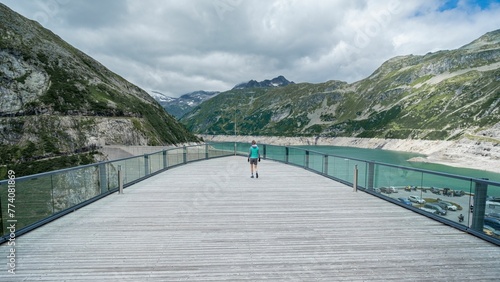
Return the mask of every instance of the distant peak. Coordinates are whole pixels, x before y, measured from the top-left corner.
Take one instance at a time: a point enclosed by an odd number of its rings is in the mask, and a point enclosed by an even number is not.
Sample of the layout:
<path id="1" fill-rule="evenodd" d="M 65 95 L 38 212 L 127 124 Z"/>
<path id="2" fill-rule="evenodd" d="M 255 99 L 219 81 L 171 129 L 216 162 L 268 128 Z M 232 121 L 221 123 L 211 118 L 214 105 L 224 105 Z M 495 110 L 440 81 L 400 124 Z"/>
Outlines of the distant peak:
<path id="1" fill-rule="evenodd" d="M 233 89 L 237 89 L 258 88 L 278 87 L 282 87 L 290 84 L 294 84 L 294 82 L 292 81 L 287 80 L 284 76 L 280 75 L 280 76 L 274 78 L 270 80 L 267 79 L 262 81 L 258 82 L 255 80 L 249 80 L 251 81 L 241 83 L 236 85 Z"/>

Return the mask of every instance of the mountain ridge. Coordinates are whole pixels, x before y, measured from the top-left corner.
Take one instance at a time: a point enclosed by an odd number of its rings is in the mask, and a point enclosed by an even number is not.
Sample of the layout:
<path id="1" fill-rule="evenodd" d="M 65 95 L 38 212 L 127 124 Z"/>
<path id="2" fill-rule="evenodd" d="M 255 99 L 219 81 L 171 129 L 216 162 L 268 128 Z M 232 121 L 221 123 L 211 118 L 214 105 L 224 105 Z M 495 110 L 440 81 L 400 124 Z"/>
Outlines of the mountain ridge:
<path id="1" fill-rule="evenodd" d="M 500 84 L 500 32 L 496 30 L 488 33 L 458 49 L 433 52 L 422 55 L 410 55 L 394 57 L 385 62 L 365 79 L 352 83 L 333 80 L 317 84 L 305 83 L 293 84 L 278 88 L 262 89 L 258 88 L 246 89 L 234 89 L 221 93 L 216 97 L 200 105 L 181 119 L 188 128 L 199 134 L 234 134 L 274 136 L 309 136 L 420 139 L 447 140 L 487 130 L 499 122 Z"/>
<path id="2" fill-rule="evenodd" d="M 220 91 L 209 91 L 200 90 L 188 93 L 182 95 L 178 98 L 171 97 L 157 91 L 152 91 L 150 94 L 155 100 L 159 102 L 166 111 L 179 119 L 192 110 L 197 106 L 221 93 Z M 281 75 L 272 79 L 267 79 L 260 82 L 253 80 L 235 85 L 232 89 L 240 89 L 263 88 L 283 87 L 290 84 L 294 84 L 294 81 L 289 81 L 283 76 Z"/>
<path id="3" fill-rule="evenodd" d="M 207 91 L 200 90 L 184 94 L 177 98 L 171 97 L 157 91 L 152 91 L 151 95 L 168 113 L 172 115 L 178 119 L 184 115 L 203 102 L 209 99 L 214 97 L 220 93 L 219 91 Z"/>
<path id="4" fill-rule="evenodd" d="M 294 84 L 294 82 L 292 81 L 288 81 L 284 76 L 280 75 L 280 76 L 274 78 L 270 80 L 268 79 L 259 82 L 255 80 L 251 80 L 247 82 L 240 83 L 234 86 L 232 89 L 237 89 L 258 88 L 277 87 L 281 87 L 286 86 L 290 84 Z"/>

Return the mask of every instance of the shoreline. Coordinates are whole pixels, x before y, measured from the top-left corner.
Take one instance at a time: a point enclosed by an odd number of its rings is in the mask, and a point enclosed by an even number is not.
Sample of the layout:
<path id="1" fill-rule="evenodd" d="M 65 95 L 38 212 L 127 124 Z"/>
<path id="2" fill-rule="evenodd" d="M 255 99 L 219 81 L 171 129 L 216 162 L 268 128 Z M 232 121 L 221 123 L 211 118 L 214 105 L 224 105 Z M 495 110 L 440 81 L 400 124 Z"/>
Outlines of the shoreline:
<path id="1" fill-rule="evenodd" d="M 500 173 L 500 143 L 496 143 L 492 141 L 483 141 L 464 138 L 454 141 L 428 140 L 400 139 L 364 138 L 344 137 L 294 137 L 260 136 L 202 135 L 197 135 L 206 141 L 221 142 L 250 142 L 255 139 L 258 143 L 265 144 L 286 146 L 301 145 L 318 145 L 341 146 L 371 149 L 379 149 L 423 154 L 426 157 L 419 157 L 410 159 L 409 161 L 440 164 L 449 166 L 481 170 L 497 173 Z"/>

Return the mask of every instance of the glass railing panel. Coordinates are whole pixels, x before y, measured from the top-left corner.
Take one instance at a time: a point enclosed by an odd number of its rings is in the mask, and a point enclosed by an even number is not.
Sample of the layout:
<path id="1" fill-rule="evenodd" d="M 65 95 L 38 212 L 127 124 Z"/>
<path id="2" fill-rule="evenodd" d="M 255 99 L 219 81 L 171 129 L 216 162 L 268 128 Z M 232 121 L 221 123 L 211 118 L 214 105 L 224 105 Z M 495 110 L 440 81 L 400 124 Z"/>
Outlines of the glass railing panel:
<path id="1" fill-rule="evenodd" d="M 367 186 L 368 188 L 368 182 L 367 180 L 368 172 L 367 170 L 368 166 L 367 162 L 354 160 L 350 160 L 349 163 L 349 168 L 347 168 L 352 170 L 352 178 L 350 182 L 353 183 L 354 179 L 354 172 L 356 168 L 357 170 L 358 180 L 357 184 L 360 189 L 366 189 Z"/>
<path id="2" fill-rule="evenodd" d="M 306 150 L 297 148 L 289 147 L 288 150 L 288 163 L 300 166 L 305 166 L 305 162 Z"/>
<path id="3" fill-rule="evenodd" d="M 183 154 L 184 152 L 183 148 L 178 148 L 174 149 L 168 150 L 167 155 L 167 159 L 168 165 L 169 167 L 181 164 L 184 162 L 184 158 Z"/>
<path id="4" fill-rule="evenodd" d="M 150 173 L 154 173 L 162 170 L 163 168 L 164 170 L 164 152 L 162 151 L 155 153 L 149 155 L 150 169 Z"/>
<path id="5" fill-rule="evenodd" d="M 345 158 L 341 157 L 329 156 L 328 159 L 328 175 L 337 179 L 347 182 L 351 183 L 352 181 L 352 177 L 353 173 L 351 168 L 351 164 L 352 160 Z"/>
<path id="6" fill-rule="evenodd" d="M 205 147 L 205 151 L 207 152 L 208 158 L 211 158 L 219 156 L 218 153 L 220 150 L 216 148 L 216 147 L 211 144 L 206 144 Z"/>
<path id="7" fill-rule="evenodd" d="M 471 229 L 485 234 L 496 239 L 500 239 L 500 187 L 498 183 L 492 183 L 483 179 L 471 179 L 471 195 L 474 195 L 470 198 L 469 213 L 470 222 L 469 225 Z"/>
<path id="8" fill-rule="evenodd" d="M 322 154 L 314 152 L 309 152 L 308 168 L 317 172 L 318 173 L 324 173 L 324 154 Z"/>
<path id="9" fill-rule="evenodd" d="M 136 171 L 137 175 L 136 180 L 137 180 L 146 176 L 147 175 L 146 170 L 146 158 L 143 157 L 145 156 L 139 156 L 135 158 L 134 159 L 133 164 L 137 165 L 136 166 Z"/>
<path id="10" fill-rule="evenodd" d="M 285 162 L 286 158 L 286 147 L 280 146 L 270 145 L 266 145 L 266 158 L 273 160 L 284 162 Z"/>
<path id="11" fill-rule="evenodd" d="M 201 145 L 197 146 L 192 146 L 186 147 L 187 153 L 188 162 L 192 161 L 201 160 L 206 158 L 206 150 L 205 145 Z"/>
<path id="12" fill-rule="evenodd" d="M 129 170 L 131 170 L 132 169 L 128 167 L 128 164 L 126 160 L 121 160 L 117 161 L 113 161 L 112 163 L 108 164 L 108 175 L 117 175 L 118 168 L 121 167 L 123 179 L 123 183 L 124 185 L 132 181 L 133 180 L 129 180 Z"/>
<path id="13" fill-rule="evenodd" d="M 122 170 L 124 177 L 124 184 L 126 184 L 137 180 L 145 176 L 145 167 L 144 156 L 138 156 L 140 157 L 135 157 L 123 160 L 118 162 L 113 162 L 117 165 L 122 165 Z"/>
<path id="14" fill-rule="evenodd" d="M 387 187 L 394 187 L 397 189 L 401 189 L 406 186 L 411 185 L 421 185 L 421 179 L 422 181 L 421 173 L 414 173 L 410 171 L 403 168 L 381 165 L 383 164 L 374 164 L 374 187 L 382 188 Z"/>
<path id="15" fill-rule="evenodd" d="M 422 172 L 422 184 L 416 188 L 420 196 L 425 202 L 421 203 L 414 203 L 415 206 L 423 210 L 448 219 L 465 225 L 470 222 L 469 213 L 471 197 L 471 189 L 472 182 L 469 180 L 464 180 L 451 177 L 444 175 L 440 175 Z M 463 221 L 459 219 L 459 215 L 463 215 Z"/>
<path id="16" fill-rule="evenodd" d="M 99 166 L 92 166 L 63 172 L 52 175 L 52 183 L 53 189 L 52 193 L 53 197 L 54 212 L 61 211 L 81 203 L 99 195 L 101 192 L 100 180 L 99 175 Z M 108 184 L 106 181 L 104 188 L 106 190 L 102 192 L 106 192 Z"/>
<path id="17" fill-rule="evenodd" d="M 118 167 L 115 162 L 105 163 L 106 169 L 107 189 L 108 191 L 119 187 L 118 178 Z"/>
<path id="18" fill-rule="evenodd" d="M 485 212 L 486 216 L 490 215 L 493 217 L 500 217 L 500 184 L 493 184 L 489 183 L 487 189 L 486 204 L 486 208 Z"/>
<path id="19" fill-rule="evenodd" d="M 52 183 L 51 175 L 43 176 L 25 178 L 21 180 L 17 178 L 14 185 L 9 187 L 7 183 L 0 184 L 0 198 L 2 225 L 2 235 L 8 233 L 9 220 L 13 220 L 17 230 L 50 216 L 55 212 L 54 207 Z"/>
<path id="20" fill-rule="evenodd" d="M 187 162 L 194 161 L 199 159 L 199 151 L 197 146 L 188 146 L 190 147 L 185 147 L 185 151 L 187 158 Z"/>
<path id="21" fill-rule="evenodd" d="M 236 142 L 236 150 L 237 154 L 241 155 L 248 156 L 250 145 L 251 147 L 251 143 L 242 143 L 238 142 L 237 144 Z M 264 146 L 259 144 L 258 144 L 260 151 L 261 155 L 263 155 L 263 150 Z"/>
<path id="22" fill-rule="evenodd" d="M 222 151 L 222 146 L 220 146 L 217 144 L 206 144 L 205 149 L 208 154 L 208 158 L 211 158 L 220 156 L 220 151 Z"/>
<path id="23" fill-rule="evenodd" d="M 231 153 L 228 148 L 229 148 L 228 144 L 227 143 L 224 143 L 220 144 L 209 144 L 206 146 L 206 150 L 208 150 L 208 157 L 211 158 L 223 156 L 228 154 Z M 234 149 L 234 144 L 233 147 Z"/>
<path id="24" fill-rule="evenodd" d="M 414 199 L 419 202 L 422 198 L 422 190 L 418 187 L 422 187 L 422 182 L 423 176 L 422 172 L 419 172 L 399 167 L 388 166 L 381 164 L 371 164 L 374 173 L 373 180 L 373 185 L 374 191 L 395 199 L 405 204 L 411 205 L 410 200 Z M 369 181 L 370 167 L 370 163 L 367 163 L 367 177 L 366 181 L 368 186 L 370 186 Z"/>
<path id="25" fill-rule="evenodd" d="M 244 143 L 226 142 L 222 142 L 220 143 L 210 143 L 209 146 L 209 158 L 214 157 L 227 156 L 234 155 L 236 149 L 236 153 L 240 155 L 247 155 L 248 153 L 249 145 L 248 145 Z"/>

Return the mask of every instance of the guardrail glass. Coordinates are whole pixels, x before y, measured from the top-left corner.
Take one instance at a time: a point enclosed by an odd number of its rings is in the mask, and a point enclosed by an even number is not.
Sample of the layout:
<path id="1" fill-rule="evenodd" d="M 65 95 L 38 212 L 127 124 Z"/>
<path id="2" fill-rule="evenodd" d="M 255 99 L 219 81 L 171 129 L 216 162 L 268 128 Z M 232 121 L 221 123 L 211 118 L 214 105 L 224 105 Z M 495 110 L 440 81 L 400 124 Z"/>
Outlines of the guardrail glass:
<path id="1" fill-rule="evenodd" d="M 23 177 L 15 177 L 15 172 L 11 173 L 13 179 L 0 181 L 0 223 L 1 231 L 0 243 L 5 242 L 11 234 L 9 226 L 15 225 L 16 236 L 35 228 L 43 222 L 52 220 L 93 201 L 118 190 L 118 169 L 122 171 L 124 187 L 172 167 L 194 161 L 230 155 L 235 155 L 234 142 L 215 146 L 207 144 L 173 148 L 150 154 L 61 170 Z"/>
<path id="2" fill-rule="evenodd" d="M 443 173 L 333 155 L 295 147 L 260 144 L 262 158 L 282 162 L 304 168 L 351 186 L 355 181 L 353 176 L 357 175 L 356 188 L 450 225 L 457 226 L 466 231 L 500 244 L 500 183 L 481 179 Z M 150 154 L 29 176 L 0 181 L 0 225 L 2 229 L 0 243 L 6 241 L 10 235 L 8 227 L 15 222 L 16 230 L 21 234 L 37 227 L 42 222 L 53 219 L 118 190 L 118 169 L 122 172 L 124 186 L 128 186 L 154 174 L 176 166 L 200 160 L 235 155 L 247 156 L 250 143 L 224 142 L 172 148 Z"/>
<path id="3" fill-rule="evenodd" d="M 471 177 L 437 172 L 345 157 L 331 155 L 302 148 L 268 145 L 260 145 L 266 153 L 266 158 L 293 165 L 303 167 L 348 185 L 353 185 L 355 172 L 357 176 L 357 189 L 373 194 L 447 224 L 460 227 L 465 230 L 476 235 L 487 235 L 495 244 L 500 244 L 500 183 Z"/>

